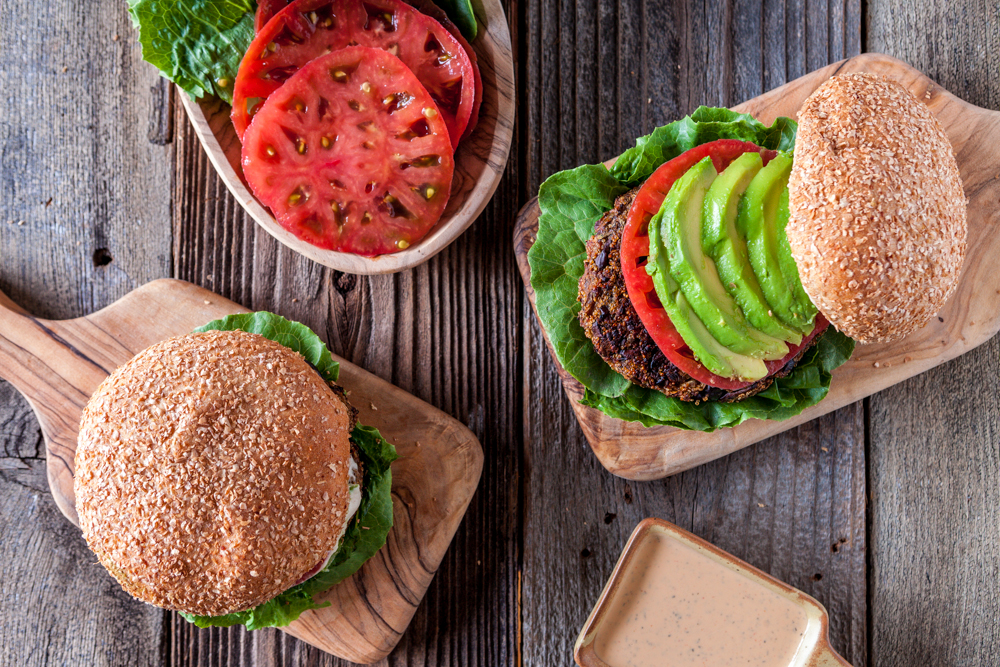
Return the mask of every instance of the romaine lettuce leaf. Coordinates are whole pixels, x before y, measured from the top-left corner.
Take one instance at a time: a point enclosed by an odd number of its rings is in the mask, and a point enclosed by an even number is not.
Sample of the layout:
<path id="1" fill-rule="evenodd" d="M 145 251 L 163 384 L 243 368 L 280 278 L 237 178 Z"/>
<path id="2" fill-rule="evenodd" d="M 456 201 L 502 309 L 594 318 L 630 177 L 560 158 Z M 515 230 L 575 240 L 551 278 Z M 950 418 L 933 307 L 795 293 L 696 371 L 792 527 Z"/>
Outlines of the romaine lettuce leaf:
<path id="1" fill-rule="evenodd" d="M 351 433 L 351 441 L 358 446 L 365 475 L 361 505 L 350 523 L 334 556 L 324 569 L 310 579 L 287 590 L 275 598 L 252 609 L 222 616 L 211 617 L 181 614 L 189 621 L 200 627 L 244 625 L 250 630 L 288 625 L 307 610 L 325 607 L 330 603 L 316 603 L 314 597 L 353 574 L 384 545 L 393 522 L 391 463 L 397 458 L 395 448 L 383 438 L 377 429 L 358 424 Z M 230 315 L 200 327 L 195 331 L 226 330 L 241 330 L 262 335 L 300 353 L 328 381 L 336 381 L 340 368 L 320 338 L 304 325 L 267 312 Z"/>
<path id="2" fill-rule="evenodd" d="M 613 417 L 641 423 L 647 426 L 662 425 L 704 431 L 736 425 L 751 418 L 785 420 L 822 399 L 828 393 L 832 370 L 850 358 L 854 341 L 832 329 L 825 332 L 788 377 L 777 379 L 767 390 L 746 400 L 727 404 L 715 402 L 689 403 L 632 384 L 600 359 L 579 323 L 578 283 L 583 271 L 586 243 L 598 218 L 612 207 L 615 199 L 650 176 L 661 164 L 698 145 L 723 138 L 749 141 L 773 150 L 793 150 L 797 125 L 792 119 L 780 118 L 769 128 L 750 116 L 725 109 L 700 107 L 690 116 L 660 128 L 637 140 L 637 146 L 624 152 L 609 170 L 602 165 L 586 165 L 552 175 L 539 189 L 540 218 L 537 239 L 528 254 L 537 311 L 560 364 L 586 388 L 582 403 L 596 408 Z"/>
<path id="3" fill-rule="evenodd" d="M 128 0 L 129 11 L 134 25 L 138 28 L 143 59 L 157 67 L 166 78 L 176 83 L 193 98 L 199 98 L 212 93 L 231 105 L 233 85 L 239 65 L 254 36 L 253 23 L 256 4 L 255 0 Z"/>

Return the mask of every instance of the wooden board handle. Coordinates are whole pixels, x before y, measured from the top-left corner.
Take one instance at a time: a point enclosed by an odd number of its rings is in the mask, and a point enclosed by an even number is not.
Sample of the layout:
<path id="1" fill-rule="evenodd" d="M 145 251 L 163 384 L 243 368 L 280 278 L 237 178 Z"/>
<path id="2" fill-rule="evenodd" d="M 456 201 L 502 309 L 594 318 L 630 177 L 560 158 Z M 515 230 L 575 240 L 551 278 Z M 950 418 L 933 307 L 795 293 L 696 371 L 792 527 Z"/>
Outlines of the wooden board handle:
<path id="1" fill-rule="evenodd" d="M 0 292 L 0 376 L 8 381 L 25 396 L 38 418 L 48 452 L 48 474 L 51 485 L 54 476 L 73 475 L 73 461 L 80 415 L 89 398 L 109 372 L 99 363 L 88 357 L 87 352 L 64 340 L 57 322 L 52 322 L 33 317 Z M 61 511 L 72 519 L 76 514 L 73 503 L 54 495 Z"/>

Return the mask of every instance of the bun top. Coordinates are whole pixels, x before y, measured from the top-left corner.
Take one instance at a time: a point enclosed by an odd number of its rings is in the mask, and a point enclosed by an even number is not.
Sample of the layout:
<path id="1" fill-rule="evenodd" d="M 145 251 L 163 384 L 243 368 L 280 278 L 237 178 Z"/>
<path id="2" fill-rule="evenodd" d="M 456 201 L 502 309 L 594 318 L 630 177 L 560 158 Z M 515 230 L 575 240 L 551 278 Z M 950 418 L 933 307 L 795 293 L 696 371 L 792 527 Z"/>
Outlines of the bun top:
<path id="1" fill-rule="evenodd" d="M 835 327 L 860 343 L 888 342 L 902 337 L 922 326 L 938 312 L 956 288 L 966 248 L 966 199 L 953 151 L 941 125 L 927 107 L 900 84 L 873 74 L 851 74 L 830 78 L 807 99 L 799 113 L 794 165 L 789 181 L 790 219 L 787 228 L 787 237 L 806 293 Z"/>
<path id="2" fill-rule="evenodd" d="M 131 595 L 157 606 L 199 615 L 221 615 L 255 607 L 289 588 L 335 549 L 348 505 L 349 441 L 352 417 L 349 407 L 299 354 L 264 337 L 239 331 L 216 331 L 171 338 L 141 352 L 105 379 L 84 409 L 75 461 L 76 505 L 85 539 L 104 565 Z"/>

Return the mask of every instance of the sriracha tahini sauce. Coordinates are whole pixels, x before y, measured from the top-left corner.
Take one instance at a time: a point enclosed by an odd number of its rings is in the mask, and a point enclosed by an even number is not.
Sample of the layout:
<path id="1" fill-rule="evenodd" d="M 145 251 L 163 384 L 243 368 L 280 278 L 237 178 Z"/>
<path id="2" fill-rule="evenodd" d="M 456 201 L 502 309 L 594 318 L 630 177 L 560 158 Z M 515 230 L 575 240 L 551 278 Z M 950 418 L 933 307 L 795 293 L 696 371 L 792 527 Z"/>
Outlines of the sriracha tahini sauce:
<path id="1" fill-rule="evenodd" d="M 803 608 L 747 576 L 739 573 L 667 534 L 652 529 L 639 544 L 612 600 L 595 638 L 594 649 L 598 656 L 611 667 L 705 667 L 752 666 L 759 667 L 786 667 L 792 664 L 802 644 L 809 620 Z"/>

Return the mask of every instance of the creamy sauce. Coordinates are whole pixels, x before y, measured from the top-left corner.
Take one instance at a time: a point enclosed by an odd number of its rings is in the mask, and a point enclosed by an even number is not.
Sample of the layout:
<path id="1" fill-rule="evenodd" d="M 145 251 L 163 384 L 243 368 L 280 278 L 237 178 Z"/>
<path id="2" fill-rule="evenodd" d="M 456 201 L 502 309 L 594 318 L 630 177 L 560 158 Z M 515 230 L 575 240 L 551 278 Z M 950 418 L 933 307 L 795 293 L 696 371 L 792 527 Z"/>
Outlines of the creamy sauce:
<path id="1" fill-rule="evenodd" d="M 653 529 L 640 543 L 610 604 L 595 639 L 594 648 L 598 656 L 612 667 L 676 666 L 718 667 L 752 665 L 759 667 L 786 667 L 791 664 L 801 644 L 809 621 L 806 614 L 800 607 L 746 575 L 742 575 L 676 539 Z"/>

